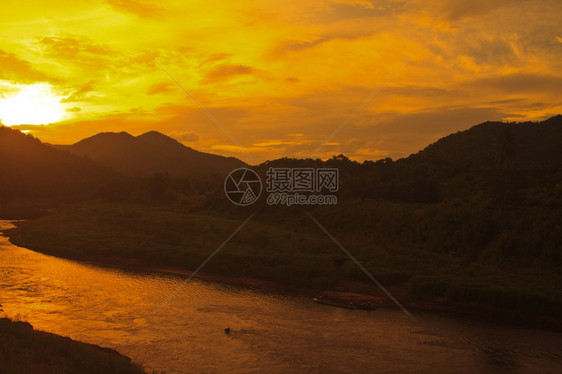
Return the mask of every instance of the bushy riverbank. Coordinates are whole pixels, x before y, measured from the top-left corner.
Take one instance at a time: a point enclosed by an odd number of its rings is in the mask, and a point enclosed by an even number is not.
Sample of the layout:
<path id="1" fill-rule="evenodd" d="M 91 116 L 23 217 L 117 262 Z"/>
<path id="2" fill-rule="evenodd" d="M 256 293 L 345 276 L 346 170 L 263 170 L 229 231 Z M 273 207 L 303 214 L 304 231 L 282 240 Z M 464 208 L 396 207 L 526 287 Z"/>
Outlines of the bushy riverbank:
<path id="1" fill-rule="evenodd" d="M 523 265 L 514 261 L 493 261 L 495 254 L 474 253 L 459 249 L 452 251 L 424 249 L 428 244 L 415 236 L 442 236 L 442 244 L 454 247 L 454 239 L 475 249 L 480 238 L 465 228 L 481 221 L 481 217 L 471 217 L 469 210 L 456 210 L 455 215 L 465 214 L 462 218 L 465 232 L 450 231 L 458 237 L 448 239 L 446 231 L 451 224 L 444 221 L 445 208 L 405 206 L 385 202 L 374 207 L 365 207 L 365 211 L 375 211 L 372 230 L 368 231 L 360 227 L 347 227 L 352 220 L 345 215 L 351 212 L 362 213 L 360 206 L 340 207 L 329 229 L 363 265 L 403 303 L 423 309 L 438 310 L 447 309 L 480 316 L 498 316 L 552 326 L 561 326 L 562 297 L 560 289 L 561 276 L 556 267 L 537 265 Z M 173 268 L 189 271 L 197 268 L 242 222 L 251 212 L 231 212 L 224 218 L 212 213 L 195 213 L 161 205 L 92 202 L 87 204 L 66 207 L 53 214 L 30 221 L 18 223 L 18 227 L 7 232 L 13 243 L 42 252 L 68 258 L 144 269 Z M 261 211 L 202 269 L 206 274 L 274 282 L 280 285 L 319 292 L 330 290 L 367 293 L 378 297 L 385 296 L 358 268 L 303 212 L 280 212 L 286 223 Z M 320 210 L 313 212 L 321 222 L 329 222 L 328 216 Z M 487 226 L 483 224 L 473 229 L 476 234 Z M 421 244 L 415 247 L 409 244 L 410 240 Z M 432 224 L 439 226 L 441 231 L 432 228 Z M 437 217 L 430 220 L 422 215 Z"/>

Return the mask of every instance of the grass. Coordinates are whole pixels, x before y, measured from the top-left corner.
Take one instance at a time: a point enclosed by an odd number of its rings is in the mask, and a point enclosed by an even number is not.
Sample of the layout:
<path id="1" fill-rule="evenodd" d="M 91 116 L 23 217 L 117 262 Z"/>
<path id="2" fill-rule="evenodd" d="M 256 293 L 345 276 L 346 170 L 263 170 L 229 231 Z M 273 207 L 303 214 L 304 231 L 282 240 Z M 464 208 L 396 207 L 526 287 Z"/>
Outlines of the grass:
<path id="1" fill-rule="evenodd" d="M 23 322 L 15 322 L 5 318 L 0 318 L 0 373 L 21 374 L 35 373 L 40 374 L 104 374 L 108 373 L 123 374 L 139 374 L 146 373 L 138 366 L 131 363 L 129 358 L 123 356 L 112 350 L 72 340 L 72 339 L 45 332 L 34 330 L 30 324 Z"/>

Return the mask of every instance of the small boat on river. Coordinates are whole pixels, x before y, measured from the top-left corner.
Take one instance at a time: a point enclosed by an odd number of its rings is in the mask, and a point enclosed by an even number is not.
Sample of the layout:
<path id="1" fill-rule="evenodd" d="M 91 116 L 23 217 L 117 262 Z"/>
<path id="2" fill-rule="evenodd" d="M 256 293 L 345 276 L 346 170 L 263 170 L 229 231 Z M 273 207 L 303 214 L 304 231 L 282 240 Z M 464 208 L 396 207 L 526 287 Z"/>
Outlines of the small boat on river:
<path id="1" fill-rule="evenodd" d="M 322 296 L 318 296 L 312 300 L 318 303 L 337 307 L 349 309 L 356 309 L 360 308 L 351 302 L 349 302 L 334 300 L 328 299 Z"/>

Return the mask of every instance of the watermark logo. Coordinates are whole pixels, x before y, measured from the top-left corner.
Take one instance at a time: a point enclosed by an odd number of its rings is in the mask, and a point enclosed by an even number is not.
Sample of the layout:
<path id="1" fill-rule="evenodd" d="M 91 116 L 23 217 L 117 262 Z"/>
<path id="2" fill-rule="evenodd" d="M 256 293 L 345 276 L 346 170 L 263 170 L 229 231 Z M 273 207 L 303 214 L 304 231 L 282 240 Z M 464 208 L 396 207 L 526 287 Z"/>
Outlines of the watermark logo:
<path id="1" fill-rule="evenodd" d="M 232 171 L 225 180 L 224 185 L 224 190 L 226 195 L 231 202 L 237 205 L 242 206 L 250 205 L 257 201 L 262 192 L 262 184 L 258 174 L 253 170 L 246 168 L 240 168 Z"/>
<path id="2" fill-rule="evenodd" d="M 270 205 L 284 205 L 288 206 L 299 205 L 337 205 L 337 196 L 333 194 L 339 190 L 339 170 L 335 168 L 292 168 L 270 167 L 266 173 L 266 191 L 268 195 L 265 202 Z M 259 199 L 262 188 L 262 183 L 257 173 L 250 169 L 242 168 L 229 173 L 224 185 L 225 192 L 230 201 L 237 205 L 244 206 L 250 205 Z"/>
<path id="3" fill-rule="evenodd" d="M 270 167 L 267 172 L 267 192 L 285 192 L 289 193 L 296 192 L 321 192 L 326 191 L 333 192 L 337 192 L 339 188 L 339 170 L 335 168 L 278 168 Z"/>
<path id="4" fill-rule="evenodd" d="M 337 204 L 337 196 L 333 194 L 326 194 L 326 192 L 337 192 L 339 188 L 339 170 L 335 168 L 278 168 L 270 167 L 267 172 L 267 185 L 266 190 L 269 194 L 266 201 L 270 205 L 284 205 L 288 206 L 297 205 L 333 205 Z"/>

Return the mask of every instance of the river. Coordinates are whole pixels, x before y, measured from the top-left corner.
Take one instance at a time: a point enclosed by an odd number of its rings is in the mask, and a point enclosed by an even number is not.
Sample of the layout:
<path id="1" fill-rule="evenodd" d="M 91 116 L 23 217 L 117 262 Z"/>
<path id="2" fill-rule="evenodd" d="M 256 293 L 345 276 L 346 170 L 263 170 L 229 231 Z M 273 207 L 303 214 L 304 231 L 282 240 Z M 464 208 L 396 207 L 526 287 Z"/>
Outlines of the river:
<path id="1" fill-rule="evenodd" d="M 30 322 L 35 328 L 70 337 L 77 340 L 114 348 L 144 366 L 148 372 L 161 371 L 168 373 L 407 373 L 562 373 L 562 334 L 533 329 L 499 325 L 464 319 L 417 313 L 415 322 L 398 310 L 348 310 L 316 304 L 306 297 L 289 296 L 195 280 L 188 282 L 177 291 L 185 279 L 175 276 L 126 272 L 49 256 L 16 246 L 0 236 L 0 302 L 4 310 L 4 316 Z M 0 230 L 10 227 L 10 221 L 0 221 Z M 231 330 L 230 335 L 223 332 L 228 326 Z"/>

